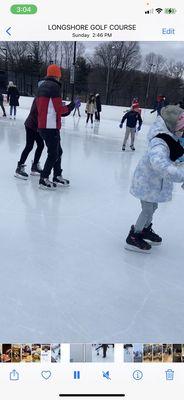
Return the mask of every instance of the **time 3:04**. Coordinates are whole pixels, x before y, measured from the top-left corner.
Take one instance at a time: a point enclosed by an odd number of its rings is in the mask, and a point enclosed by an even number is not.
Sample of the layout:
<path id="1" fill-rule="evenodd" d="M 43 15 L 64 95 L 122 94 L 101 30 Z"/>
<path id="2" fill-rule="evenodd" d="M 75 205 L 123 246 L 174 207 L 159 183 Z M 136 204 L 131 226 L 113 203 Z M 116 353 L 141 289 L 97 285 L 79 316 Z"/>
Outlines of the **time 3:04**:
<path id="1" fill-rule="evenodd" d="M 10 11 L 11 9 L 11 13 L 16 14 L 35 14 L 37 11 L 37 6 L 36 6 L 32 4 L 14 4 L 13 6 L 12 4 Z"/>

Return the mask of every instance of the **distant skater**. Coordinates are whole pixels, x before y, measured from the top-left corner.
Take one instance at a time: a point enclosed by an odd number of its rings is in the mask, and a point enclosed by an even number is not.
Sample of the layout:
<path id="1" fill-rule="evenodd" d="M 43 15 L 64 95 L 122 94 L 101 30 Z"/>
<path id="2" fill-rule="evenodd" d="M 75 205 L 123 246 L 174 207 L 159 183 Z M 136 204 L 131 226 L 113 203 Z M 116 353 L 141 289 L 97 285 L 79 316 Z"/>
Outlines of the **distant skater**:
<path id="1" fill-rule="evenodd" d="M 100 122 L 100 114 L 102 110 L 100 95 L 97 93 L 95 96 L 96 104 L 95 119 L 95 120 Z"/>
<path id="2" fill-rule="evenodd" d="M 80 112 L 81 102 L 79 97 L 78 97 L 74 100 L 75 106 L 75 107 L 74 111 L 73 116 L 75 116 L 77 110 L 77 112 L 79 117 L 81 117 Z"/>
<path id="3" fill-rule="evenodd" d="M 0 93 L 0 106 L 3 112 L 3 117 L 6 117 L 6 113 L 3 102 L 4 102 L 4 98 L 2 93 Z"/>
<path id="4" fill-rule="evenodd" d="M 135 147 L 134 147 L 136 128 L 138 122 L 139 124 L 137 130 L 140 131 L 142 124 L 142 119 L 140 114 L 138 110 L 139 108 L 139 106 L 136 102 L 136 105 L 132 107 L 132 109 L 126 113 L 123 117 L 119 126 L 120 126 L 121 129 L 123 126 L 124 121 L 126 120 L 126 130 L 122 147 L 122 151 L 125 151 L 127 141 L 129 137 L 130 134 L 131 136 L 131 142 L 130 146 L 131 150 L 135 151 Z"/>
<path id="5" fill-rule="evenodd" d="M 19 92 L 16 86 L 12 81 L 10 81 L 8 86 L 7 99 L 8 102 L 10 106 L 10 118 L 11 120 L 14 113 L 14 119 L 16 119 L 17 109 L 17 108 L 19 105 L 19 96 L 20 98 Z"/>
<path id="6" fill-rule="evenodd" d="M 96 110 L 96 106 L 95 99 L 94 95 L 90 95 L 86 105 L 86 109 L 85 111 L 87 114 L 86 124 L 88 124 L 89 118 L 91 121 L 91 126 L 93 126 L 93 116 Z"/>

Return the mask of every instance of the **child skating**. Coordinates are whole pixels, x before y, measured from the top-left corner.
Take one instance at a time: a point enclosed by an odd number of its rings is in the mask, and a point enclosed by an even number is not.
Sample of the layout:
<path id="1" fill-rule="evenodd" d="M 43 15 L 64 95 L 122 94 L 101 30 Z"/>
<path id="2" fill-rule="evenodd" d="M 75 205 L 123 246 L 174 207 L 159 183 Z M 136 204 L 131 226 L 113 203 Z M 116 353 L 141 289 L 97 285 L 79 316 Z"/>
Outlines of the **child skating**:
<path id="1" fill-rule="evenodd" d="M 126 113 L 123 117 L 119 126 L 122 128 L 125 121 L 126 119 L 126 130 L 122 148 L 122 151 L 125 151 L 127 141 L 129 137 L 130 134 L 131 136 L 131 144 L 130 146 L 131 150 L 135 151 L 134 143 L 135 141 L 135 136 L 137 124 L 139 124 L 137 130 L 140 131 L 142 123 L 142 119 L 139 111 L 139 107 L 137 103 L 136 104 L 136 105 L 132 107 L 132 109 Z"/>
<path id="2" fill-rule="evenodd" d="M 140 200 L 142 209 L 141 213 L 138 218 L 136 223 L 131 228 L 127 238 L 125 248 L 129 250 L 141 252 L 145 253 L 149 253 L 151 249 L 151 245 L 160 245 L 162 241 L 161 237 L 152 230 L 152 221 L 153 215 L 157 208 L 159 202 L 166 202 L 172 200 L 173 182 L 184 182 L 184 166 L 176 165 L 176 160 L 184 155 L 184 150 L 178 140 L 183 135 L 184 129 L 184 111 L 179 107 L 170 105 L 161 109 L 161 114 L 152 126 L 148 135 L 149 142 L 147 151 L 136 167 L 134 174 L 130 191 L 132 195 L 136 197 Z"/>

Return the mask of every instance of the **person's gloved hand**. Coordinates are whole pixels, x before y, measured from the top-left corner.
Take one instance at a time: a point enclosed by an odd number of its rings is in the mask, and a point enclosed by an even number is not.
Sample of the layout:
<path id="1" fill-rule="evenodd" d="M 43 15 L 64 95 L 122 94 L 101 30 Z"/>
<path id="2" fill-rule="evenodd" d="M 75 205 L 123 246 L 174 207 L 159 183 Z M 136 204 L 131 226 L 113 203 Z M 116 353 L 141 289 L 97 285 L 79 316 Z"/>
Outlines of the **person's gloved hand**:
<path id="1" fill-rule="evenodd" d="M 86 115 L 87 114 L 87 110 L 85 110 Z"/>
<path id="2" fill-rule="evenodd" d="M 141 126 L 140 125 L 137 129 L 137 131 L 140 131 L 141 130 Z"/>
<path id="3" fill-rule="evenodd" d="M 119 126 L 121 129 L 123 126 L 123 124 L 121 122 Z"/>

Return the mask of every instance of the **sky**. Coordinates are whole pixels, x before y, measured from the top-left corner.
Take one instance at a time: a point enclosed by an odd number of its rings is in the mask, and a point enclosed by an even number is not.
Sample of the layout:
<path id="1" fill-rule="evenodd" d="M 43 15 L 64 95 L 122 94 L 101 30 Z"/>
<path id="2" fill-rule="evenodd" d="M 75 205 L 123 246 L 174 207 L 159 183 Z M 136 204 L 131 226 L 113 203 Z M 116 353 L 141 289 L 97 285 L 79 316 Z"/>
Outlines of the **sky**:
<path id="1" fill-rule="evenodd" d="M 151 52 L 153 52 L 161 55 L 169 59 L 173 59 L 176 61 L 183 61 L 184 63 L 184 40 L 182 43 L 181 41 L 175 42 L 163 41 L 163 42 L 139 42 L 142 53 L 143 57 L 144 56 L 150 52 L 150 43 L 151 43 Z M 95 48 L 100 42 L 83 42 L 86 48 L 86 53 L 88 54 L 92 54 Z"/>

